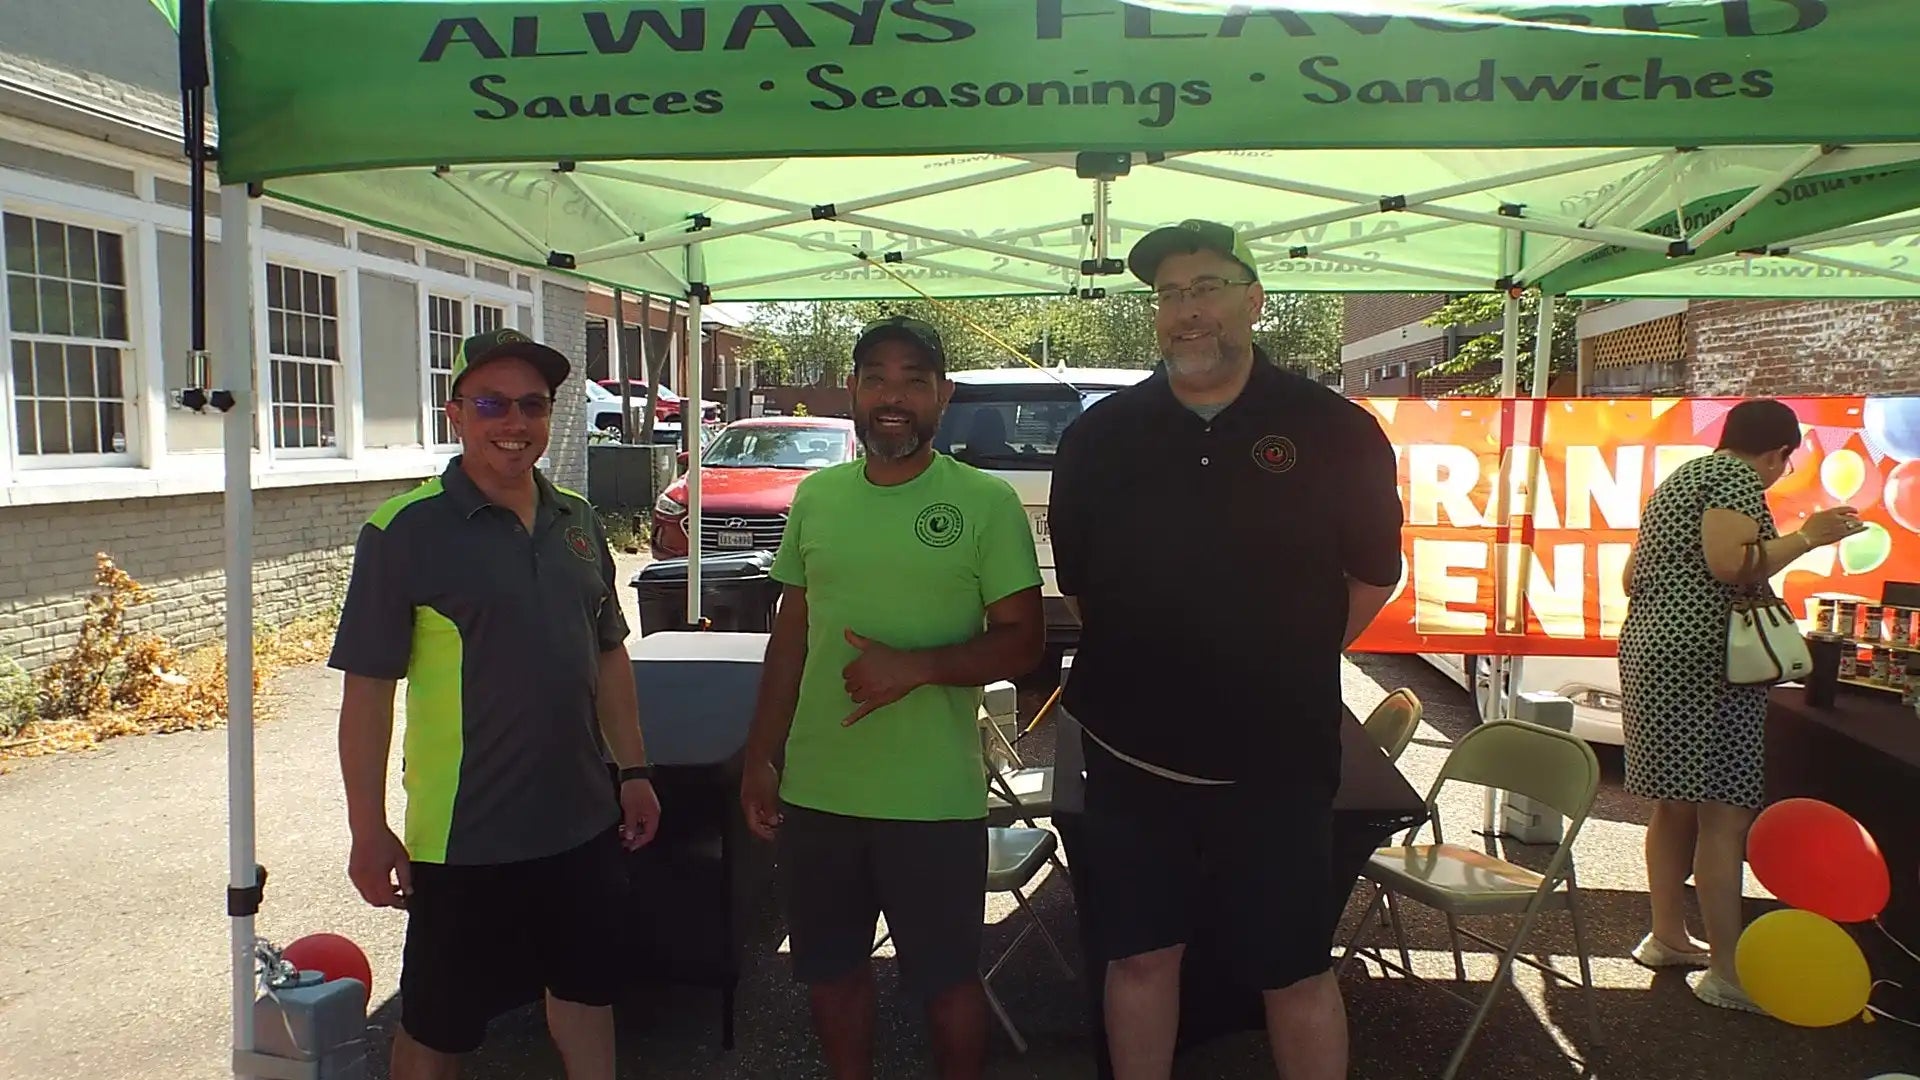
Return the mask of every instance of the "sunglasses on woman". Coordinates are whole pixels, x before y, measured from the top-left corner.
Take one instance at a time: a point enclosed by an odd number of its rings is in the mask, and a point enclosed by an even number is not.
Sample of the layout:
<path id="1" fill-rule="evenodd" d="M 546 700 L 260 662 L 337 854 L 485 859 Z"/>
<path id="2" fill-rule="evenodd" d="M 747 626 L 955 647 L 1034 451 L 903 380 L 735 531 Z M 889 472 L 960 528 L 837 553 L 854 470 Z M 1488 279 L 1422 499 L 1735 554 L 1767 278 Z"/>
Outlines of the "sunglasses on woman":
<path id="1" fill-rule="evenodd" d="M 515 398 L 489 395 L 454 399 L 467 401 L 479 416 L 486 419 L 500 419 L 507 415 L 510 408 L 517 405 L 522 415 L 529 419 L 543 419 L 551 414 L 553 398 L 547 395 L 531 394 Z"/>

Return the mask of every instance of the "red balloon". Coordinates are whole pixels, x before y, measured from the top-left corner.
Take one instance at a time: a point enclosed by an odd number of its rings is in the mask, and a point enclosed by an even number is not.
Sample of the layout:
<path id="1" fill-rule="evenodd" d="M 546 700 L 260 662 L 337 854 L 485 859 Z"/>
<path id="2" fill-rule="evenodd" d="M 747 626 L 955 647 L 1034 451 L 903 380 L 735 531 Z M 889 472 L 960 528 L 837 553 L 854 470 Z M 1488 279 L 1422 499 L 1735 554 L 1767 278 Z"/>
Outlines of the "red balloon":
<path id="1" fill-rule="evenodd" d="M 1884 909 L 1891 893 L 1887 863 L 1872 835 L 1847 813 L 1824 801 L 1795 797 L 1772 804 L 1757 817 L 1747 839 L 1748 860 L 1759 881 L 1786 905 L 1819 914 L 1842 924 L 1870 920 Z"/>
<path id="2" fill-rule="evenodd" d="M 282 958 L 299 970 L 320 971 L 327 982 L 347 978 L 359 981 L 367 990 L 370 1001 L 372 988 L 370 964 L 363 951 L 347 937 L 331 933 L 318 933 L 303 937 L 289 944 L 282 952 Z"/>

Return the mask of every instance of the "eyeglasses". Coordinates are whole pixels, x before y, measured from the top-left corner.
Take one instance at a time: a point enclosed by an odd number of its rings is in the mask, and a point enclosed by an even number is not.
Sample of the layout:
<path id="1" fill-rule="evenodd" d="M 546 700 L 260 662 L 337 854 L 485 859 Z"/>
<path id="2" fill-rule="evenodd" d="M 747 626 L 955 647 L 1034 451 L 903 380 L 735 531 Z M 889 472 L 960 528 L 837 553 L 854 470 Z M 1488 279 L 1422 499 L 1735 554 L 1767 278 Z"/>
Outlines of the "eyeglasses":
<path id="1" fill-rule="evenodd" d="M 1158 288 L 1152 293 L 1153 301 L 1157 306 L 1165 307 L 1172 306 L 1185 299 L 1206 303 L 1217 299 L 1227 287 L 1251 285 L 1253 281 L 1249 279 L 1235 279 L 1231 280 L 1212 277 L 1203 277 L 1184 287 L 1172 286 Z"/>
<path id="2" fill-rule="evenodd" d="M 476 414 L 485 419 L 500 419 L 507 415 L 510 408 L 517 405 L 522 415 L 529 419 L 540 419 L 548 417 L 552 410 L 553 398 L 547 395 L 529 394 L 514 399 L 501 396 L 482 396 L 467 398 L 454 398 L 471 404 Z"/>

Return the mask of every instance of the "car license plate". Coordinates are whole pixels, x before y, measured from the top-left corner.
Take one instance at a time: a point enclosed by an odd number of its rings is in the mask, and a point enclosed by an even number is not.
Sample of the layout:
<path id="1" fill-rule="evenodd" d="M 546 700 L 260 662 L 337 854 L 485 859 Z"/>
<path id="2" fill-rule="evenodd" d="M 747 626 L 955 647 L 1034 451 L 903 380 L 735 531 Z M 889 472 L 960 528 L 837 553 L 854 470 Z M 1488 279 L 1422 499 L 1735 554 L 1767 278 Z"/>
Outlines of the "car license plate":
<path id="1" fill-rule="evenodd" d="M 1032 509 L 1029 513 L 1036 542 L 1050 543 L 1050 532 L 1048 512 L 1046 509 Z"/>
<path id="2" fill-rule="evenodd" d="M 742 550 L 751 549 L 753 537 L 751 531 L 729 530 L 721 530 L 717 535 L 716 543 L 718 548 Z"/>

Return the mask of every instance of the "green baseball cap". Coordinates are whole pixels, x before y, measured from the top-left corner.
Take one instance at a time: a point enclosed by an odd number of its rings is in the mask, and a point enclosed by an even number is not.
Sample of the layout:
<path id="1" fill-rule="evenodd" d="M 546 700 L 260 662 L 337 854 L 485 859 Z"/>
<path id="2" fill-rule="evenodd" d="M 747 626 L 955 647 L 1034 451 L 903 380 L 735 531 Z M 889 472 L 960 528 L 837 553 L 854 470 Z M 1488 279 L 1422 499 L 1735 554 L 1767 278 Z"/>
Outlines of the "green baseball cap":
<path id="1" fill-rule="evenodd" d="M 1147 285 L 1153 286 L 1159 265 L 1171 255 L 1210 251 L 1240 263 L 1257 282 L 1260 275 L 1251 251 L 1230 227 L 1219 223 L 1200 219 L 1188 219 L 1176 225 L 1165 226 L 1149 233 L 1134 245 L 1128 257 L 1128 268 Z"/>
<path id="2" fill-rule="evenodd" d="M 947 368 L 947 359 L 939 332 L 934 326 L 920 319 L 904 315 L 892 315 L 873 321 L 863 328 L 853 349 L 854 368 L 858 370 L 874 345 L 886 340 L 903 341 L 919 349 L 938 374 L 945 376 Z"/>
<path id="3" fill-rule="evenodd" d="M 465 374 L 487 363 L 504 358 L 519 358 L 533 365 L 545 379 L 551 392 L 556 390 L 569 376 L 571 368 L 566 356 L 551 347 L 538 343 L 520 331 L 509 328 L 502 328 L 465 338 L 454 360 L 451 371 L 453 393 L 457 394 L 459 385 Z"/>

